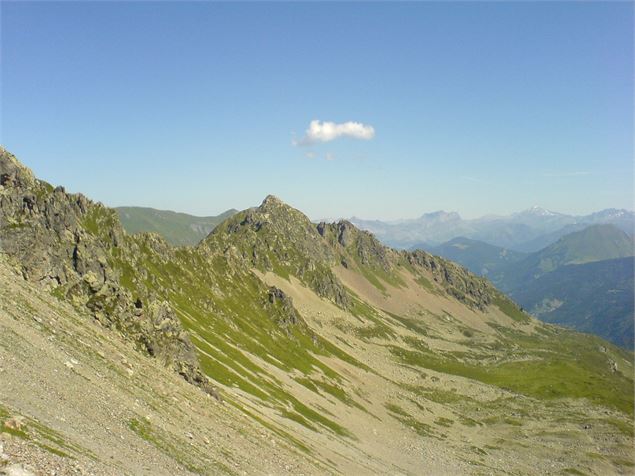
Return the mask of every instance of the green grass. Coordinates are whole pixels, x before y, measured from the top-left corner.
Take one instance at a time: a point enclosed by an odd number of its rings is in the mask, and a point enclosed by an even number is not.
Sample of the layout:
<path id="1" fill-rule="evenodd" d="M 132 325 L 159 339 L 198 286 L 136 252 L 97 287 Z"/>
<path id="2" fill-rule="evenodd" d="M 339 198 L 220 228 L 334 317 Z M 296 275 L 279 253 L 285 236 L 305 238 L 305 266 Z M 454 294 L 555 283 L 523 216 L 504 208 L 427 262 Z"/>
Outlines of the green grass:
<path id="1" fill-rule="evenodd" d="M 201 466 L 201 454 L 192 446 L 188 446 L 187 450 L 178 446 L 172 437 L 153 425 L 149 421 L 142 419 L 131 419 L 128 423 L 128 428 L 141 438 L 175 460 L 180 465 L 192 472 L 198 474 L 207 474 L 210 470 L 205 466 Z M 218 465 L 226 471 L 228 468 L 222 465 Z"/>
<path id="2" fill-rule="evenodd" d="M 409 350 L 391 345 L 390 350 L 397 359 L 408 365 L 463 377 L 489 384 L 517 393 L 540 399 L 583 398 L 597 404 L 615 408 L 629 415 L 633 415 L 633 381 L 621 374 L 612 374 L 601 354 L 595 351 L 597 345 L 590 347 L 579 337 L 564 332 L 555 340 L 539 339 L 533 345 L 543 347 L 542 352 L 533 349 L 534 360 L 509 361 L 487 366 L 464 362 L 453 357 L 419 350 Z"/>
<path id="3" fill-rule="evenodd" d="M 283 307 L 268 304 L 267 289 L 253 273 L 231 269 L 221 256 L 205 262 L 191 249 L 178 249 L 172 261 L 157 261 L 156 255 L 145 246 L 140 246 L 141 252 L 137 258 L 144 269 L 150 270 L 152 278 L 141 283 L 130 280 L 129 284 L 133 293 L 141 294 L 144 287 L 152 289 L 169 300 L 198 350 L 198 359 L 203 372 L 219 383 L 229 386 L 235 386 L 255 397 L 277 408 L 281 414 L 316 431 L 320 428 L 326 428 L 340 435 L 350 436 L 348 431 L 318 411 L 303 404 L 292 396 L 285 386 L 261 365 L 256 363 L 254 356 L 286 372 L 299 372 L 309 382 L 313 373 L 319 371 L 328 379 L 328 383 L 321 378 L 313 383 L 316 388 L 352 406 L 359 406 L 344 393 L 339 383 L 343 378 L 318 358 L 322 355 L 333 356 L 362 369 L 369 369 L 335 345 L 313 334 L 302 319 L 295 325 L 280 326 L 285 317 Z M 208 269 L 195 280 L 185 270 L 199 270 L 203 268 Z M 223 288 L 223 295 L 210 297 L 210 289 Z"/>
<path id="4" fill-rule="evenodd" d="M 430 280 L 425 277 L 426 276 L 420 275 L 415 278 L 416 282 L 422 287 L 428 290 L 429 291 L 436 291 L 436 289 Z"/>
<path id="5" fill-rule="evenodd" d="M 307 455 L 311 455 L 313 454 L 312 450 L 299 440 L 283 430 L 271 424 L 262 418 L 234 402 L 230 401 L 228 402 L 241 411 L 281 438 Z"/>
<path id="6" fill-rule="evenodd" d="M 0 433 L 5 433 L 31 442 L 44 450 L 61 457 L 75 459 L 70 453 L 75 453 L 82 454 L 90 458 L 94 459 L 95 455 L 89 451 L 67 442 L 60 433 L 44 425 L 35 419 L 23 417 L 23 427 L 19 429 L 8 428 L 5 423 L 10 417 L 12 413 L 7 408 L 0 406 Z"/>
<path id="7" fill-rule="evenodd" d="M 423 319 L 404 317 L 387 311 L 383 311 L 391 317 L 396 320 L 400 323 L 406 328 L 413 332 L 420 334 L 427 337 L 428 331 L 427 327 L 425 324 Z"/>
<path id="8" fill-rule="evenodd" d="M 361 321 L 370 325 L 355 330 L 356 335 L 361 338 L 366 340 L 374 338 L 387 340 L 396 338 L 396 336 L 393 330 L 385 324 L 384 320 L 377 310 L 364 302 L 357 298 L 353 297 L 351 300 L 350 312 Z"/>
<path id="9" fill-rule="evenodd" d="M 453 425 L 454 423 L 454 421 L 450 419 L 448 419 L 444 417 L 438 417 L 434 422 L 436 425 L 445 427 L 449 427 Z"/>
<path id="10" fill-rule="evenodd" d="M 577 475 L 581 475 L 583 476 L 587 474 L 575 468 L 565 468 L 565 469 L 561 471 L 565 474 Z"/>
<path id="11" fill-rule="evenodd" d="M 0 429 L 0 433 L 6 433 L 19 438 L 27 440 L 31 438 L 30 437 L 27 432 L 21 429 L 17 429 L 6 427 L 3 423 Z"/>
<path id="12" fill-rule="evenodd" d="M 107 208 L 99 204 L 95 204 L 90 207 L 88 213 L 83 217 L 82 225 L 86 230 L 95 236 L 105 238 L 111 230 L 116 229 L 115 225 L 118 221 L 115 211 Z"/>
<path id="13" fill-rule="evenodd" d="M 515 321 L 523 323 L 527 323 L 531 320 L 528 315 L 521 311 L 519 307 L 515 305 L 512 301 L 505 297 L 501 296 L 498 296 L 493 299 L 493 303 L 505 314 Z"/>
<path id="14" fill-rule="evenodd" d="M 300 378 L 295 378 L 296 381 L 312 391 L 319 394 L 321 391 L 334 397 L 341 402 L 349 406 L 357 408 L 367 413 L 369 412 L 361 405 L 357 402 L 349 395 L 345 391 L 341 386 L 323 381 L 318 379 Z"/>
<path id="15" fill-rule="evenodd" d="M 434 434 L 431 426 L 416 419 L 409 414 L 403 409 L 397 405 L 392 403 L 388 403 L 384 405 L 388 411 L 399 421 L 404 425 L 412 429 L 419 435 L 423 437 L 431 437 L 440 438 Z"/>
<path id="16" fill-rule="evenodd" d="M 470 427 L 480 426 L 481 424 L 472 418 L 466 416 L 460 415 L 459 417 L 459 421 L 462 425 Z"/>
<path id="17" fill-rule="evenodd" d="M 430 388 L 413 385 L 402 385 L 403 388 L 430 401 L 443 404 L 451 404 L 461 402 L 467 402 L 471 400 L 469 397 L 458 394 L 454 391 L 435 388 Z"/>
<path id="18" fill-rule="evenodd" d="M 354 440 L 356 438 L 346 429 L 332 420 L 327 418 L 318 412 L 310 408 L 294 398 L 291 399 L 295 412 L 305 418 L 309 421 L 329 429 L 338 435 L 347 437 Z M 306 427 L 316 430 L 310 426 Z"/>
<path id="19" fill-rule="evenodd" d="M 608 418 L 604 420 L 604 421 L 618 429 L 621 433 L 631 438 L 632 439 L 635 435 L 634 429 L 634 425 L 633 421 L 626 421 L 620 420 L 616 418 Z"/>
<path id="20" fill-rule="evenodd" d="M 635 463 L 632 459 L 620 458 L 612 458 L 611 460 L 613 464 L 622 467 L 634 468 L 635 467 Z"/>
<path id="21" fill-rule="evenodd" d="M 354 259 L 358 270 L 366 279 L 369 282 L 383 294 L 387 296 L 388 290 L 385 284 L 398 288 L 405 286 L 405 282 L 396 273 L 387 271 L 380 267 L 363 264 L 357 255 L 354 255 Z"/>
<path id="22" fill-rule="evenodd" d="M 290 420 L 294 421 L 307 428 L 313 431 L 318 431 L 318 429 L 300 414 L 295 411 L 289 411 L 282 408 L 281 415 Z"/>

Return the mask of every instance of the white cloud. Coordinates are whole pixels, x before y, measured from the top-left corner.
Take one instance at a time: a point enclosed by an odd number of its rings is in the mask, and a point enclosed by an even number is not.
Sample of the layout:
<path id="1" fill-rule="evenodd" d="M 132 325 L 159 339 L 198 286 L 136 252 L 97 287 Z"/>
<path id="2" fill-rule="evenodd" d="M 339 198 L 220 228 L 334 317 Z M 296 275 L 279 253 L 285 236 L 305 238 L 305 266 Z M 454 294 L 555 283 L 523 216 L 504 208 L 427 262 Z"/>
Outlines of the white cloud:
<path id="1" fill-rule="evenodd" d="M 298 141 L 294 141 L 294 145 L 305 146 L 323 142 L 329 142 L 340 137 L 348 137 L 363 140 L 371 140 L 375 135 L 375 131 L 372 126 L 357 122 L 350 121 L 338 124 L 333 122 L 313 120 L 306 131 L 304 137 Z"/>
<path id="2" fill-rule="evenodd" d="M 309 152 L 311 151 L 307 152 L 306 151 L 305 157 L 310 159 L 314 159 L 316 156 L 317 155 L 313 152 Z"/>
<path id="3" fill-rule="evenodd" d="M 326 153 L 325 158 L 326 160 L 330 161 L 335 159 L 335 156 L 331 153 Z"/>

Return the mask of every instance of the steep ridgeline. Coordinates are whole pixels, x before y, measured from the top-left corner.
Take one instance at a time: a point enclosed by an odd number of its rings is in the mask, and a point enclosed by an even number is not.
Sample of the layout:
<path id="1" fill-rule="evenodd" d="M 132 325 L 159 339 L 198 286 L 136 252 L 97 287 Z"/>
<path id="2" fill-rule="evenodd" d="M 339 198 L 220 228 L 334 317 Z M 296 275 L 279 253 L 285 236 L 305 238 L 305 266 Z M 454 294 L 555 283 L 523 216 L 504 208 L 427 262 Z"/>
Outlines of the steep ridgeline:
<path id="1" fill-rule="evenodd" d="M 393 250 L 381 244 L 372 234 L 358 229 L 349 222 L 343 221 L 333 224 L 320 223 L 317 227 L 304 215 L 273 196 L 268 196 L 259 207 L 247 210 L 226 221 L 215 229 L 200 247 L 210 253 L 220 250 L 238 256 L 250 266 L 263 272 L 270 271 L 288 279 L 292 274 L 320 296 L 331 300 L 341 308 L 348 309 L 351 303 L 350 295 L 337 276 L 337 267 L 356 272 L 382 291 L 386 290 L 382 282 L 398 286 L 406 286 L 400 275 L 401 271 L 409 271 L 414 279 L 427 280 L 430 276 L 445 291 L 471 307 L 485 309 L 492 299 L 502 296 L 484 280 L 472 275 L 459 266 L 421 251 L 409 252 Z"/>
<path id="2" fill-rule="evenodd" d="M 186 379 L 212 391 L 207 378 L 199 371 L 194 347 L 169 303 L 157 296 L 150 287 L 131 286 L 130 268 L 125 265 L 127 260 L 160 241 L 157 237 L 150 235 L 131 237 L 124 233 L 114 211 L 92 202 L 80 194 L 67 194 L 62 186 L 56 188 L 38 179 L 11 154 L 0 148 L 0 250 L 10 256 L 19 266 L 24 279 L 39 284 L 61 298 L 69 300 L 78 308 L 84 309 L 105 326 L 114 328 L 132 342 L 142 351 L 157 358 L 183 375 Z M 142 276 L 151 281 L 157 279 L 146 269 L 138 269 L 140 280 Z"/>
<path id="3" fill-rule="evenodd" d="M 273 473 L 422 474 L 513 472 L 518 475 L 544 472 L 604 474 L 628 470 L 633 454 L 633 355 L 596 338 L 541 323 L 527 315 L 488 282 L 457 265 L 422 252 L 393 251 L 348 222 L 313 224 L 306 216 L 271 195 L 255 208 L 242 211 L 222 222 L 196 247 L 173 248 L 156 234 L 129 235 L 122 231 L 115 212 L 37 180 L 6 151 L 0 161 L 0 249 L 26 280 L 62 304 L 70 303 L 89 320 L 96 320 L 141 350 L 139 359 L 153 356 L 205 389 L 219 388 L 224 404 L 202 408 L 183 392 L 173 396 L 185 421 L 196 412 L 204 412 L 205 420 L 236 418 L 236 426 L 249 425 L 248 434 L 262 432 L 265 445 L 272 434 L 297 463 L 266 469 Z M 154 437 L 159 430 L 152 421 L 126 425 L 187 473 L 234 472 L 226 463 L 211 467 L 200 464 L 209 453 L 195 436 L 177 448 Z M 13 391 L 31 392 L 31 398 L 14 402 L 14 410 L 35 416 L 47 398 L 46 392 L 15 381 Z M 98 458 L 104 474 L 123 472 L 126 468 Z M 244 440 L 237 438 L 218 443 L 234 455 Z M 245 452 L 245 468 L 253 468 L 255 455 Z M 190 429 L 171 427 L 172 434 L 189 434 Z M 0 403 L 11 398 L 0 385 Z M 134 405 L 145 405 L 139 396 Z"/>
<path id="4" fill-rule="evenodd" d="M 302 280 L 321 296 L 332 300 L 343 308 L 348 304 L 347 296 L 343 288 L 331 270 L 331 266 L 335 261 L 335 255 L 333 251 L 317 232 L 314 226 L 302 213 L 287 206 L 276 197 L 268 196 L 258 208 L 249 209 L 240 213 L 218 226 L 206 240 L 201 244 L 200 248 L 212 255 L 221 250 L 230 256 L 235 256 L 249 265 L 262 271 L 269 270 L 286 277 L 293 275 Z"/>

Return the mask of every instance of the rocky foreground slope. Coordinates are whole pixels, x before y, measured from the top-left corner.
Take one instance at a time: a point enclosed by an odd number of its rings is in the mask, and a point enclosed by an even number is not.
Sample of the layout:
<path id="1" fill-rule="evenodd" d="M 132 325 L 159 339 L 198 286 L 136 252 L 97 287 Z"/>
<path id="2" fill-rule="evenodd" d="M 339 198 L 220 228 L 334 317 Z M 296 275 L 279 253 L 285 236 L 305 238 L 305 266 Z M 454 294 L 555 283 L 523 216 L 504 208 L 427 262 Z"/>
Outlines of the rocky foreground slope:
<path id="1" fill-rule="evenodd" d="M 4 149 L 0 153 L 0 382 L 0 411 L 5 467 L 22 463 L 38 474 L 56 466 L 60 474 L 375 473 L 427 474 L 472 473 L 628 474 L 633 469 L 633 356 L 597 338 L 542 324 L 526 315 L 487 282 L 456 265 L 422 252 L 400 252 L 385 247 L 347 222 L 313 225 L 303 214 L 273 197 L 224 221 L 196 248 L 173 248 L 155 234 L 126 235 L 114 211 L 39 180 Z"/>

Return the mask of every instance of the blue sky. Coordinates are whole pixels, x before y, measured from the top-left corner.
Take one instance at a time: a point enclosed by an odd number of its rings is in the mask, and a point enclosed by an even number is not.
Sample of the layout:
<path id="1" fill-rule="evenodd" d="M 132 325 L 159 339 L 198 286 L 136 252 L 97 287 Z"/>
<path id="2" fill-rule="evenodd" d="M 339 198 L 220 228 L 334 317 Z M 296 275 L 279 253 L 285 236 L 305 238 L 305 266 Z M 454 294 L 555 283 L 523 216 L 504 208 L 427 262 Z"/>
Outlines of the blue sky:
<path id="1" fill-rule="evenodd" d="M 417 216 L 436 209 L 455 210 L 467 217 L 516 211 L 536 204 L 560 212 L 583 213 L 608 207 L 633 208 L 633 4 L 625 3 L 540 2 L 524 3 L 294 3 L 2 2 L 2 143 L 42 178 L 110 205 L 152 206 L 205 215 L 255 205 L 271 192 L 315 218 L 355 216 L 386 219 Z M 314 119 L 339 124 L 338 133 L 306 138 L 305 132 Z M 356 129 L 344 125 L 349 121 L 359 123 Z"/>

